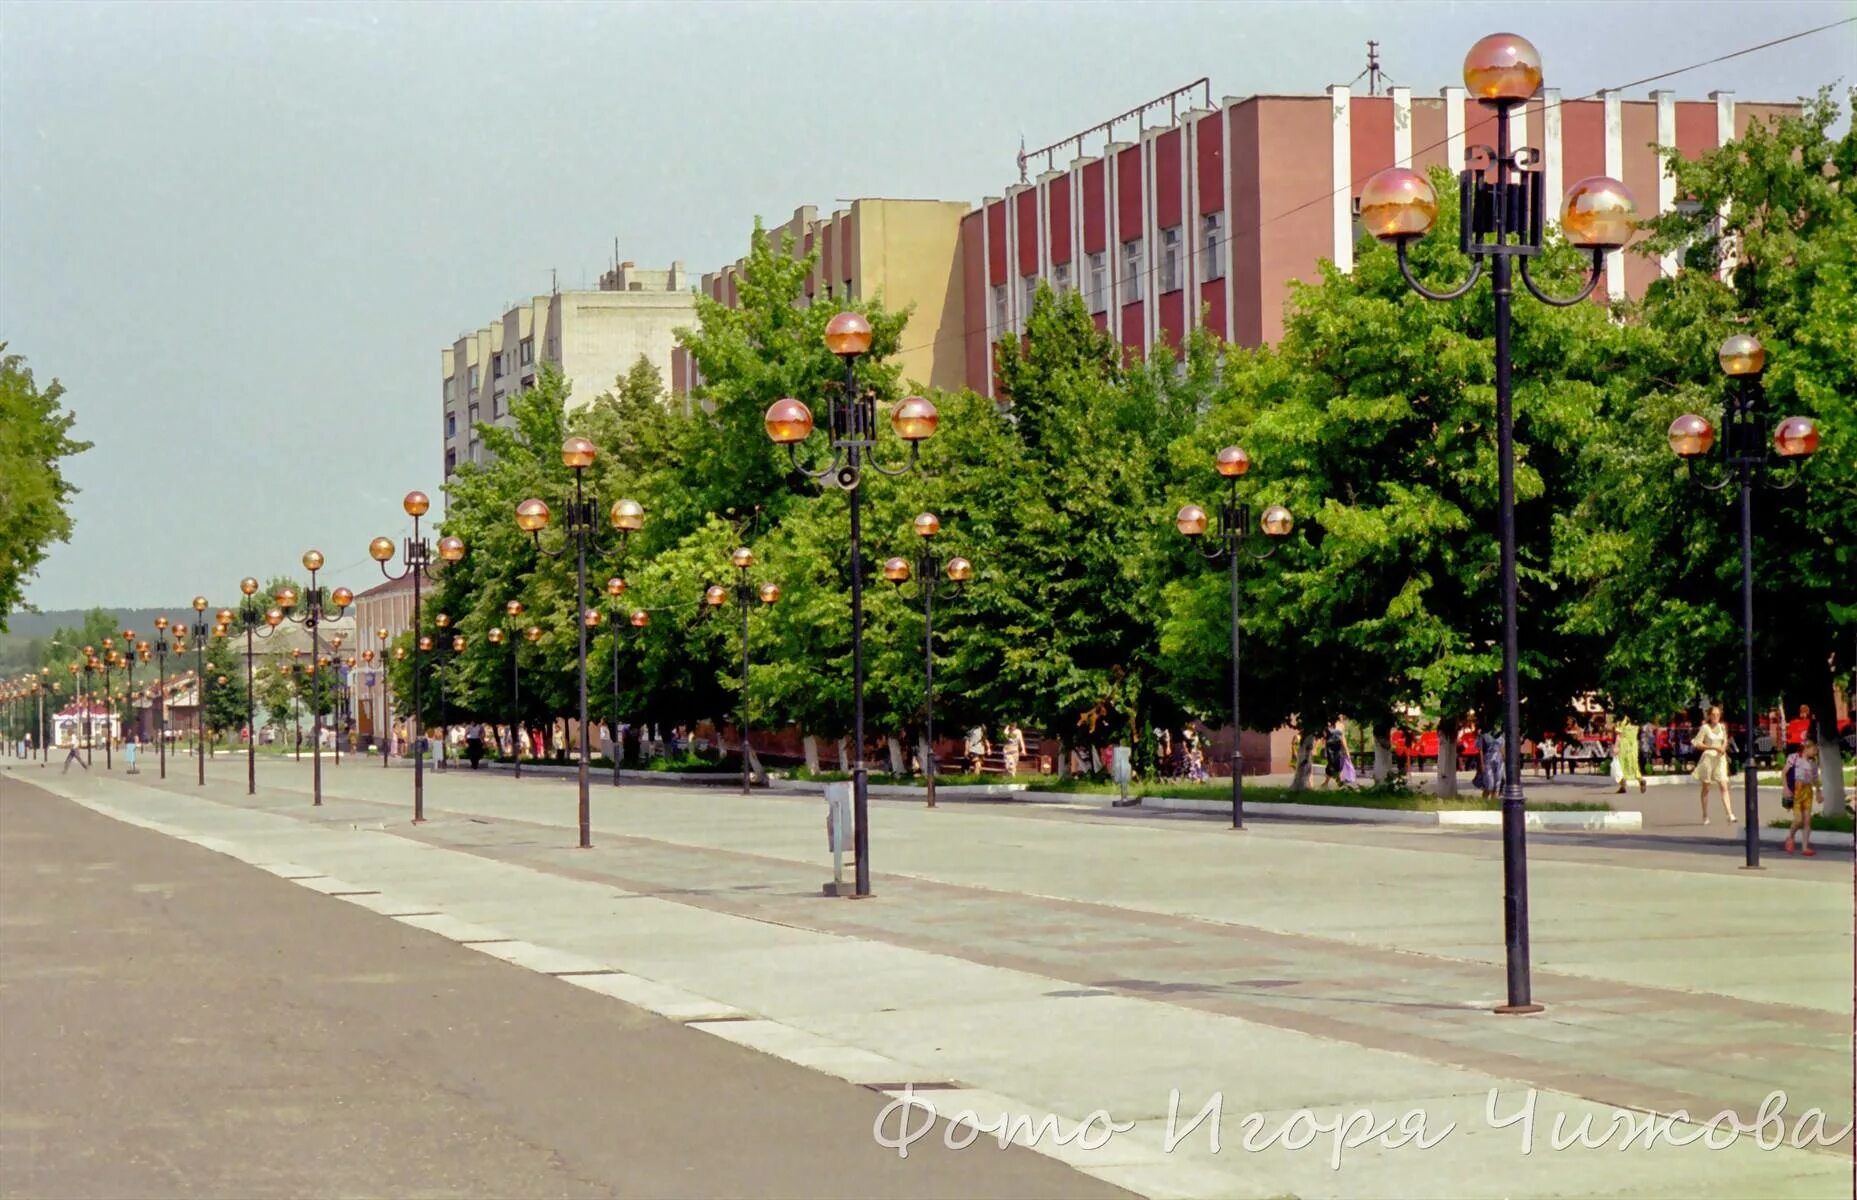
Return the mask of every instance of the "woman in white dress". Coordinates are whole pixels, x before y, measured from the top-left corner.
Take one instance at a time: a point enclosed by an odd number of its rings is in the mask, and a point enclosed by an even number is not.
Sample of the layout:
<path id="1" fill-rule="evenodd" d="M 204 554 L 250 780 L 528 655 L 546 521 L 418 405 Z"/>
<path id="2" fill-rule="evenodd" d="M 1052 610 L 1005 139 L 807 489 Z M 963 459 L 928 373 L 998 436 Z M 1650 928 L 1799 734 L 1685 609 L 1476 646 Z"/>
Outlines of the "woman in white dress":
<path id="1" fill-rule="evenodd" d="M 1731 824 L 1737 821 L 1730 802 L 1727 751 L 1729 737 L 1723 721 L 1721 706 L 1710 706 L 1706 719 L 1691 741 L 1700 753 L 1693 773 L 1700 786 L 1700 799 L 1703 825 L 1709 824 L 1709 797 L 1711 785 L 1719 784 L 1724 809 Z"/>

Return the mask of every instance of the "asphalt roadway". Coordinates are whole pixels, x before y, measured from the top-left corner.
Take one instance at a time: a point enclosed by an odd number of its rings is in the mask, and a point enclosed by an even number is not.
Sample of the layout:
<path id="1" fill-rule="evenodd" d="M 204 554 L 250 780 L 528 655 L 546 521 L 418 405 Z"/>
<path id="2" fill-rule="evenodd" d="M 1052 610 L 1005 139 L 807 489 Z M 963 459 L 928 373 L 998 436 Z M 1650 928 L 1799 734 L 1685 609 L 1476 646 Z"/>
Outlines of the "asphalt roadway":
<path id="1" fill-rule="evenodd" d="M 1052 1159 L 985 1139 L 957 1152 L 932 1136 L 913 1143 L 906 1161 L 871 1136 L 887 1097 L 777 1060 L 329 898 L 193 845 L 117 822 L 32 788 L 10 773 L 0 781 L 0 1197 L 697 1197 L 1127 1196 Z"/>

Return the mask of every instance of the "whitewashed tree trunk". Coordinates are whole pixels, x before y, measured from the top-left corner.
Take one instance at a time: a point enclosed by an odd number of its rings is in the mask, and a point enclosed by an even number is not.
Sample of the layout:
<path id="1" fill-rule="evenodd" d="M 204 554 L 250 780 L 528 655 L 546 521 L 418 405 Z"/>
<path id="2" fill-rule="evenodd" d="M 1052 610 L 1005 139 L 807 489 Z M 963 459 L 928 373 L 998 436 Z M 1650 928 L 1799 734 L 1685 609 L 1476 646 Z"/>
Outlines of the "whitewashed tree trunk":
<path id="1" fill-rule="evenodd" d="M 852 762 L 849 749 L 850 743 L 848 738 L 842 737 L 836 742 L 837 756 L 837 769 L 842 772 L 848 772 L 852 770 Z"/>
<path id="2" fill-rule="evenodd" d="M 742 745 L 751 776 L 754 781 L 765 784 L 767 780 L 767 775 L 764 767 L 758 755 L 750 742 L 744 739 Z"/>
<path id="3" fill-rule="evenodd" d="M 820 749 L 818 739 L 815 735 L 805 734 L 802 740 L 805 766 L 808 771 L 816 775 L 821 772 Z"/>
<path id="4" fill-rule="evenodd" d="M 1070 779 L 1072 774 L 1071 750 L 1069 744 L 1059 739 L 1057 751 L 1057 777 L 1061 780 Z"/>
<path id="5" fill-rule="evenodd" d="M 892 776 L 900 777 L 906 774 L 903 749 L 900 739 L 890 735 L 886 739 Z"/>
<path id="6" fill-rule="evenodd" d="M 931 753 L 932 748 L 925 733 L 919 739 L 918 758 L 919 770 L 923 777 L 927 778 L 931 771 L 932 758 Z"/>
<path id="7" fill-rule="evenodd" d="M 1383 784 L 1389 781 L 1394 775 L 1395 763 L 1389 730 L 1377 727 L 1373 732 L 1374 754 L 1373 777 L 1376 783 Z"/>
<path id="8" fill-rule="evenodd" d="M 1312 753 L 1318 739 L 1314 733 L 1305 732 L 1299 734 L 1298 739 L 1294 772 L 1291 785 L 1291 791 L 1301 791 L 1308 790 L 1312 771 Z"/>
<path id="9" fill-rule="evenodd" d="M 1436 795 L 1442 798 L 1455 798 L 1458 794 L 1457 761 L 1457 742 L 1459 727 L 1455 720 L 1441 720 L 1440 725 L 1436 778 L 1437 782 Z"/>

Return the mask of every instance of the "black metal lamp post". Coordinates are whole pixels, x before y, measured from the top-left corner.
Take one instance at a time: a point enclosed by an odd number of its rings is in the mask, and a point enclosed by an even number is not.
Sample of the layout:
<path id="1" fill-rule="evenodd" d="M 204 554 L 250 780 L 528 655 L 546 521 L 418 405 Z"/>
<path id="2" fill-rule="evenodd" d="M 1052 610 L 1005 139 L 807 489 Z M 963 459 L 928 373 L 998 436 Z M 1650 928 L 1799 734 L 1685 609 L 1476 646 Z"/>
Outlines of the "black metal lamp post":
<path id="1" fill-rule="evenodd" d="M 1523 792 L 1521 787 L 1520 720 L 1511 347 L 1512 272 L 1517 261 L 1522 282 L 1539 301 L 1557 306 L 1577 304 L 1591 294 L 1604 267 L 1604 254 L 1626 244 L 1635 216 L 1634 200 L 1621 182 L 1601 175 L 1581 179 L 1568 190 L 1562 204 L 1560 228 L 1569 244 L 1591 253 L 1591 265 L 1582 287 L 1572 297 L 1553 297 L 1534 284 L 1528 263 L 1544 249 L 1544 179 L 1538 151 L 1511 146 L 1511 116 L 1537 92 L 1543 79 L 1538 51 L 1529 41 L 1514 34 L 1494 34 L 1477 41 L 1464 60 L 1464 78 L 1469 92 L 1495 112 L 1497 146 L 1471 146 L 1459 179 L 1461 222 L 1459 249 L 1472 260 L 1468 279 L 1446 293 L 1429 290 L 1413 276 L 1407 260 L 1408 244 L 1429 232 L 1437 213 L 1436 195 L 1424 176 L 1402 167 L 1382 171 L 1367 182 L 1360 196 L 1360 220 L 1378 239 L 1395 243 L 1400 269 L 1409 286 L 1430 300 L 1450 301 L 1468 294 L 1489 262 L 1494 294 L 1495 387 L 1497 408 L 1505 721 L 1505 770 L 1501 794 L 1505 890 L 1504 912 L 1508 1002 L 1495 1010 L 1500 1013 L 1541 1012 L 1531 998 Z"/>
<path id="2" fill-rule="evenodd" d="M 616 788 L 620 785 L 623 754 L 623 738 L 620 732 L 619 711 L 620 699 L 619 666 L 621 630 L 616 613 L 612 636 L 611 679 L 613 699 L 612 713 L 612 784 Z M 627 590 L 626 580 L 619 576 L 613 576 L 606 581 L 605 592 L 608 599 L 616 604 Z M 595 628 L 600 622 L 600 613 L 590 609 L 585 615 L 584 627 Z M 638 610 L 633 616 L 645 615 L 645 621 L 633 623 L 637 628 L 644 628 L 649 619 L 644 610 Z"/>
<path id="3" fill-rule="evenodd" d="M 931 401 L 919 396 L 907 397 L 891 411 L 891 428 L 910 446 L 909 462 L 898 468 L 887 468 L 874 457 L 878 428 L 875 396 L 859 390 L 855 362 L 870 350 L 873 330 L 860 313 L 845 310 L 830 319 L 823 335 L 827 348 L 845 362 L 845 382 L 840 393 L 829 400 L 829 464 L 815 472 L 799 467 L 798 446 L 814 432 L 812 411 L 798 399 L 783 398 L 768 408 L 763 423 L 772 442 L 787 446 L 795 468 L 815 479 L 830 477 L 849 494 L 851 598 L 854 712 L 853 811 L 856 898 L 871 895 L 868 824 L 868 769 L 865 760 L 861 517 L 863 468 L 867 466 L 883 475 L 900 476 L 917 467 L 920 443 L 934 434 L 939 415 Z"/>
<path id="4" fill-rule="evenodd" d="M 433 655 L 433 673 L 439 692 L 440 728 L 444 731 L 439 738 L 435 755 L 435 767 L 441 771 L 447 770 L 447 754 L 449 738 L 449 716 L 445 696 L 445 668 L 448 662 L 447 651 L 460 652 L 465 647 L 462 636 L 446 637 L 451 622 L 448 614 L 441 612 L 434 615 L 434 624 L 439 633 L 435 635 L 419 635 L 415 643 L 420 653 Z"/>
<path id="5" fill-rule="evenodd" d="M 940 531 L 939 517 L 925 511 L 913 520 L 913 530 L 923 541 L 914 572 L 923 604 L 924 628 L 925 712 L 924 772 L 926 783 L 926 807 L 936 807 L 936 783 L 937 767 L 934 726 L 934 695 L 933 599 L 941 580 L 943 567 L 932 546 L 932 540 Z M 958 589 L 973 577 L 972 564 L 965 557 L 955 556 L 946 561 L 946 579 Z M 903 557 L 892 557 L 883 564 L 883 577 L 899 587 L 911 578 L 910 564 Z"/>
<path id="6" fill-rule="evenodd" d="M 1721 491 L 1732 483 L 1738 486 L 1742 588 L 1743 675 L 1746 722 L 1744 757 L 1745 868 L 1756 869 L 1760 867 L 1760 830 L 1757 808 L 1757 770 L 1753 751 L 1757 717 L 1755 702 L 1753 648 L 1753 555 L 1752 496 L 1756 482 L 1776 491 L 1793 487 L 1797 479 L 1776 480 L 1770 476 L 1774 465 L 1767 449 L 1765 392 L 1762 379 L 1767 354 L 1758 339 L 1749 333 L 1727 337 L 1718 350 L 1718 362 L 1733 384 L 1724 402 L 1722 437 L 1726 475 L 1717 482 L 1696 481 L 1704 490 Z M 1706 457 L 1715 442 L 1715 430 L 1703 416 L 1685 413 L 1672 423 L 1666 436 L 1673 452 L 1688 464 Z M 1778 457 L 1800 464 L 1818 449 L 1819 431 L 1811 418 L 1796 416 L 1781 420 L 1775 431 L 1771 446 Z"/>
<path id="7" fill-rule="evenodd" d="M 742 795 L 750 795 L 752 780 L 749 751 L 750 716 L 749 712 L 750 640 L 749 615 L 757 605 L 770 606 L 778 602 L 781 593 L 777 584 L 768 581 L 757 585 L 749 583 L 748 574 L 755 562 L 753 551 L 744 545 L 731 552 L 731 565 L 737 570 L 737 581 L 732 590 L 717 583 L 706 588 L 703 603 L 713 610 L 727 603 L 732 596 L 739 611 L 741 623 L 741 673 L 739 735 L 741 750 Z"/>
<path id="8" fill-rule="evenodd" d="M 301 616 L 296 611 L 300 599 L 293 588 L 280 588 L 274 598 L 284 620 L 303 625 L 311 633 L 310 666 L 311 689 L 313 806 L 322 805 L 320 737 L 322 689 L 321 685 L 322 649 L 320 626 L 332 605 L 336 619 L 353 603 L 353 592 L 345 587 L 337 587 L 326 595 L 316 579 L 324 564 L 324 555 L 313 549 L 304 553 L 301 562 L 310 575 L 306 591 L 302 599 Z"/>
<path id="9" fill-rule="evenodd" d="M 126 628 L 121 631 L 122 640 L 121 661 L 126 673 L 125 696 L 133 709 L 134 706 L 134 669 L 139 656 L 146 663 L 146 642 L 138 643 L 136 631 Z"/>
<path id="10" fill-rule="evenodd" d="M 111 733 L 114 717 L 114 706 L 111 682 L 111 671 L 117 664 L 113 638 L 106 637 L 102 641 L 102 655 L 93 661 L 102 677 L 105 696 L 105 713 L 104 722 L 105 732 L 106 770 L 113 770 Z"/>
<path id="11" fill-rule="evenodd" d="M 196 655 L 195 688 L 196 722 L 196 753 L 197 783 L 202 787 L 205 783 L 206 734 L 205 719 L 207 692 L 207 681 L 205 673 L 205 650 L 210 630 L 204 613 L 209 603 L 204 596 L 196 596 L 191 603 L 196 615 L 191 632 L 194 639 Z"/>
<path id="12" fill-rule="evenodd" d="M 1228 446 L 1217 452 L 1214 465 L 1219 474 L 1231 481 L 1228 495 L 1218 506 L 1216 535 L 1206 540 L 1210 520 L 1204 509 L 1192 503 L 1182 507 L 1175 516 L 1176 530 L 1194 541 L 1203 555 L 1210 560 L 1227 559 L 1229 573 L 1233 751 L 1232 764 L 1232 829 L 1243 830 L 1243 767 L 1240 695 L 1241 649 L 1240 568 L 1243 558 L 1262 561 L 1276 552 L 1275 544 L 1260 552 L 1250 548 L 1250 510 L 1238 497 L 1239 479 L 1248 471 L 1249 456 L 1240 446 Z M 1268 539 L 1281 539 L 1291 532 L 1294 522 L 1289 510 L 1279 505 L 1269 505 L 1260 514 L 1259 527 Z"/>
<path id="13" fill-rule="evenodd" d="M 269 637 L 277 625 L 268 621 L 263 602 L 256 596 L 260 586 L 257 578 L 247 577 L 240 581 L 241 600 L 237 610 L 221 610 L 222 623 L 237 627 L 244 635 L 246 643 L 247 733 L 248 795 L 255 795 L 255 748 L 258 737 L 255 719 L 255 691 L 254 687 L 255 637 Z"/>
<path id="14" fill-rule="evenodd" d="M 85 678 L 82 685 L 84 696 L 83 717 L 87 767 L 93 763 L 95 733 L 93 713 L 96 685 L 91 677 L 100 671 L 101 665 L 95 654 L 94 647 L 85 646 L 83 670 Z M 106 746 L 106 762 L 108 753 Z"/>
<path id="15" fill-rule="evenodd" d="M 378 644 L 377 655 L 380 667 L 378 700 L 375 721 L 375 735 L 380 744 L 383 770 L 388 767 L 391 754 L 392 715 L 389 709 L 389 684 L 388 675 L 390 631 L 382 626 L 375 631 Z"/>
<path id="16" fill-rule="evenodd" d="M 371 541 L 368 554 L 380 565 L 384 577 L 392 581 L 411 575 L 413 582 L 413 602 L 412 627 L 416 634 L 421 625 L 422 580 L 433 577 L 435 565 L 431 548 L 420 535 L 420 520 L 430 509 L 430 499 L 424 492 L 411 491 L 403 499 L 403 510 L 413 518 L 413 531 L 402 547 L 403 568 L 397 575 L 389 572 L 386 565 L 393 557 L 395 548 L 391 539 L 379 536 Z M 413 742 L 414 772 L 414 823 L 423 823 L 423 788 L 424 756 L 420 749 L 423 733 L 420 671 L 412 671 L 414 692 L 412 711 L 414 726 Z M 454 564 L 464 556 L 465 544 L 456 536 L 443 536 L 437 542 L 437 559 Z"/>
<path id="17" fill-rule="evenodd" d="M 543 630 L 538 626 L 531 625 L 521 632 L 508 637 L 510 650 L 512 677 L 512 704 L 509 728 L 515 777 L 519 780 L 523 745 L 520 727 L 520 663 L 521 641 L 526 640 L 533 645 L 543 637 Z M 502 627 L 492 627 L 485 635 L 493 645 L 501 645 L 506 639 Z M 505 606 L 506 613 L 513 619 L 522 615 L 524 607 L 520 600 L 510 600 Z"/>
<path id="18" fill-rule="evenodd" d="M 165 780 L 165 766 L 167 739 L 167 687 L 165 671 L 165 658 L 173 647 L 168 634 L 170 623 L 166 616 L 157 616 L 154 620 L 156 635 L 153 647 L 158 667 L 158 685 L 155 693 L 156 713 L 156 729 L 158 748 L 159 777 Z M 174 637 L 178 642 L 184 630 L 184 626 L 176 625 Z"/>
<path id="19" fill-rule="evenodd" d="M 595 449 L 590 439 L 573 435 L 563 442 L 560 453 L 562 464 L 574 473 L 574 497 L 567 505 L 567 533 L 574 546 L 576 559 L 576 625 L 578 637 L 578 819 L 580 848 L 590 848 L 589 747 L 587 665 L 588 626 L 597 620 L 597 611 L 588 609 L 586 593 L 586 556 L 594 535 L 596 501 L 583 492 L 583 474 L 595 459 Z M 567 543 L 553 553 L 541 547 L 541 533 L 551 518 L 547 504 L 532 497 L 517 504 L 515 518 L 518 528 L 530 534 L 537 552 L 556 558 L 566 553 Z M 610 524 L 619 537 L 619 557 L 623 560 L 628 536 L 642 528 L 644 513 L 637 501 L 622 499 L 614 502 L 609 513 Z"/>

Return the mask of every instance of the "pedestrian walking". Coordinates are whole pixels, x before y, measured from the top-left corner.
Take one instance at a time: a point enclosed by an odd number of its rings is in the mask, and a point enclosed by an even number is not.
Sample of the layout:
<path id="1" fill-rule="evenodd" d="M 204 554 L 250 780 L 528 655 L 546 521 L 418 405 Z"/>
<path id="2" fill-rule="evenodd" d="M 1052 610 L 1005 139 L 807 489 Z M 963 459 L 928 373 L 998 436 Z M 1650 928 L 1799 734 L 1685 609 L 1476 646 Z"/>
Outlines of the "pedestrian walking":
<path id="1" fill-rule="evenodd" d="M 1708 802 L 1711 785 L 1719 785 L 1724 810 L 1731 825 L 1737 822 L 1730 800 L 1728 758 L 1729 734 L 1723 722 L 1721 706 L 1710 706 L 1705 720 L 1692 739 L 1692 743 L 1699 753 L 1693 773 L 1699 784 L 1702 824 L 1710 824 Z"/>
<path id="2" fill-rule="evenodd" d="M 471 769 L 478 770 L 484 754 L 485 744 L 484 728 L 481 722 L 473 721 L 466 728 L 466 750 Z"/>
<path id="3" fill-rule="evenodd" d="M 88 772 L 88 766 L 80 752 L 80 739 L 74 736 L 63 764 L 63 769 L 61 773 L 67 773 L 73 761 Z"/>
<path id="4" fill-rule="evenodd" d="M 977 775 L 981 773 L 988 750 L 988 745 L 984 724 L 976 724 L 967 731 L 965 742 L 965 751 L 969 774 Z"/>
<path id="5" fill-rule="evenodd" d="M 1560 748 L 1553 734 L 1548 732 L 1543 738 L 1540 744 L 1540 759 L 1543 769 L 1543 778 L 1552 779 L 1557 772 Z"/>
<path id="6" fill-rule="evenodd" d="M 1795 853 L 1795 838 L 1802 854 L 1811 858 L 1816 852 L 1809 846 L 1813 811 L 1817 801 L 1819 778 L 1819 748 L 1815 739 L 1792 745 L 1785 767 L 1785 803 L 1792 811 L 1792 820 L 1783 848 L 1788 854 Z"/>
<path id="7" fill-rule="evenodd" d="M 1342 782 L 1341 777 L 1342 763 L 1345 753 L 1345 739 L 1339 722 L 1329 724 L 1324 733 L 1324 757 L 1325 777 L 1322 787 L 1341 786 Z"/>
<path id="8" fill-rule="evenodd" d="M 1638 749 L 1641 774 L 1647 773 L 1654 765 L 1658 741 L 1658 730 L 1654 722 L 1647 722 L 1639 728 Z M 1641 777 L 1641 792 L 1643 789 L 1643 781 Z"/>
<path id="9" fill-rule="evenodd" d="M 1627 715 L 1621 715 L 1614 726 L 1614 757 L 1618 767 L 1616 793 L 1621 794 L 1626 792 L 1629 784 L 1635 781 L 1642 793 L 1646 788 L 1640 757 L 1640 730 Z"/>
<path id="10" fill-rule="evenodd" d="M 1006 774 L 1010 777 L 1016 776 L 1018 764 L 1026 749 L 1025 737 L 1016 723 L 1008 721 L 1003 733 L 1002 752 Z"/>
<path id="11" fill-rule="evenodd" d="M 1190 782 L 1207 782 L 1209 777 L 1205 764 L 1203 745 L 1197 730 L 1189 726 L 1183 733 L 1184 756 L 1186 776 Z M 1242 757 L 1235 743 L 1233 761 L 1233 769 L 1237 771 L 1242 770 Z"/>
<path id="12" fill-rule="evenodd" d="M 137 763 L 139 744 L 137 735 L 132 732 L 125 737 L 123 751 L 127 766 L 126 774 L 138 774 Z"/>

